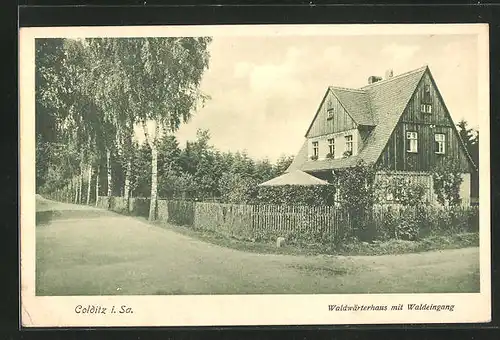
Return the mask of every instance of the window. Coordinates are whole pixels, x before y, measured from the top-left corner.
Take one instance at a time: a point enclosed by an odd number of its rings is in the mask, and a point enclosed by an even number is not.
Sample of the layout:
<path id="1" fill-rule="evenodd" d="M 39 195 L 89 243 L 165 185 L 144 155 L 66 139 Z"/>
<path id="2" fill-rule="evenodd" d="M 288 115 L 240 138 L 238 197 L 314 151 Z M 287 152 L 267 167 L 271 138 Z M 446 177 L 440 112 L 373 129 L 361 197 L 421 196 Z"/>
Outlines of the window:
<path id="1" fill-rule="evenodd" d="M 317 159 L 319 152 L 319 145 L 318 141 L 314 141 L 316 142 L 312 142 L 313 150 L 313 157 L 316 157 Z"/>
<path id="2" fill-rule="evenodd" d="M 329 139 L 328 140 L 329 154 L 329 158 L 334 158 L 335 152 L 335 142 L 334 138 L 331 138 Z"/>
<path id="3" fill-rule="evenodd" d="M 407 140 L 407 152 L 413 153 L 417 153 L 418 151 L 418 132 L 408 131 L 406 136 Z"/>
<path id="4" fill-rule="evenodd" d="M 431 104 L 431 94 L 430 85 L 425 85 L 424 88 L 423 99 L 423 103 L 427 104 Z"/>
<path id="5" fill-rule="evenodd" d="M 335 109 L 331 108 L 327 110 L 327 120 L 329 120 L 333 118 L 334 114 L 334 110 Z"/>
<path id="6" fill-rule="evenodd" d="M 445 134 L 440 133 L 436 133 L 435 136 L 435 153 L 440 154 L 444 154 L 445 152 L 446 137 Z"/>
<path id="7" fill-rule="evenodd" d="M 352 155 L 353 151 L 353 136 L 351 135 L 347 135 L 346 137 L 345 135 L 346 147 L 346 152 Z"/>
<path id="8" fill-rule="evenodd" d="M 432 113 L 432 105 L 428 104 L 421 104 L 421 112 L 424 113 Z"/>
<path id="9" fill-rule="evenodd" d="M 422 97 L 421 110 L 422 113 L 432 113 L 432 101 L 431 94 L 430 85 L 425 85 L 424 88 Z"/>

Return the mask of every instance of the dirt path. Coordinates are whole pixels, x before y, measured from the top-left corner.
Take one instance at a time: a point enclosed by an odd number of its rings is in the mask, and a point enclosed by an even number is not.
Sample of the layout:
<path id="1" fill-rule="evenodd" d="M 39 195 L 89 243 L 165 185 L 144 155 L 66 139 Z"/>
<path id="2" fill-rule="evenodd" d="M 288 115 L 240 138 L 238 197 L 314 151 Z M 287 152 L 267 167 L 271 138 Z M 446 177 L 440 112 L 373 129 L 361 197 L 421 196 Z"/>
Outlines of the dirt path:
<path id="1" fill-rule="evenodd" d="M 259 254 L 248 253 L 203 242 L 160 227 L 150 225 L 137 219 L 94 208 L 49 202 L 45 201 L 45 210 L 58 210 L 56 217 L 37 227 L 37 295 L 100 295 L 123 294 L 127 295 L 154 294 L 208 294 L 359 293 L 472 292 L 479 290 L 479 248 L 469 248 L 416 254 L 348 257 L 332 256 L 302 256 Z"/>

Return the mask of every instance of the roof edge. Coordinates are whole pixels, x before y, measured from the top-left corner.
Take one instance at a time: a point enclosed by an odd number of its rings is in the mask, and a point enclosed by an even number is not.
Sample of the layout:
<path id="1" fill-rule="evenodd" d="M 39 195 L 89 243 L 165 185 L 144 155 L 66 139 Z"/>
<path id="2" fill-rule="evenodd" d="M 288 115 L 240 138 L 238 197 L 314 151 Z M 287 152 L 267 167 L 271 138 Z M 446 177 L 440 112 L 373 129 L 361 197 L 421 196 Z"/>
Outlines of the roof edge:
<path id="1" fill-rule="evenodd" d="M 379 85 L 388 83 L 392 81 L 411 74 L 423 71 L 429 69 L 428 65 L 427 64 L 425 65 L 420 67 L 416 69 L 411 70 L 397 75 L 390 78 L 375 82 L 376 83 L 369 84 L 359 88 L 359 90 L 363 90 L 371 88 Z"/>

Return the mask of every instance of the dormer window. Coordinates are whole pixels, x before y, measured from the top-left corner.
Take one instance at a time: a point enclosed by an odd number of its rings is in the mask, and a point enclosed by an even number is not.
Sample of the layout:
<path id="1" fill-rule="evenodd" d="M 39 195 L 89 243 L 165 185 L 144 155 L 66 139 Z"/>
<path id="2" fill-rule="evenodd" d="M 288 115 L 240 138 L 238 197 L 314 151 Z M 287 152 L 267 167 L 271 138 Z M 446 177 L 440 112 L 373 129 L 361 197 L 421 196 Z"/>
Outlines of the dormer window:
<path id="1" fill-rule="evenodd" d="M 319 153 L 319 142 L 317 141 L 313 142 L 312 143 L 312 152 L 313 150 L 312 156 L 315 158 L 317 158 Z"/>
<path id="2" fill-rule="evenodd" d="M 352 135 L 348 135 L 346 136 L 345 137 L 345 143 L 346 141 L 345 149 L 345 153 L 351 155 L 352 155 L 353 151 L 353 137 Z"/>
<path id="3" fill-rule="evenodd" d="M 328 139 L 328 143 L 329 153 L 327 154 L 327 158 L 332 158 L 332 160 L 335 156 L 335 140 L 334 138 L 330 138 Z"/>
<path id="4" fill-rule="evenodd" d="M 327 111 L 327 120 L 333 119 L 334 114 L 334 110 L 333 108 L 329 108 Z"/>

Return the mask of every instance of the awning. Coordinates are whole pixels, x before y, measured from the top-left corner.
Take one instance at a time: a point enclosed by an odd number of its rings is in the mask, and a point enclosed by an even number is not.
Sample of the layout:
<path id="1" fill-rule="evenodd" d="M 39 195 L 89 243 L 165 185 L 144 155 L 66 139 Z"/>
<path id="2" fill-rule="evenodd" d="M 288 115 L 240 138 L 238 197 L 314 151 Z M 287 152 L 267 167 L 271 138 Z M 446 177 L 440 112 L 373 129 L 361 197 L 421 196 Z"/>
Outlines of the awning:
<path id="1" fill-rule="evenodd" d="M 313 185 L 328 185 L 328 182 L 308 174 L 300 170 L 294 170 L 296 171 L 289 172 L 282 175 L 260 184 L 257 186 L 273 186 L 294 185 L 310 186 Z"/>

